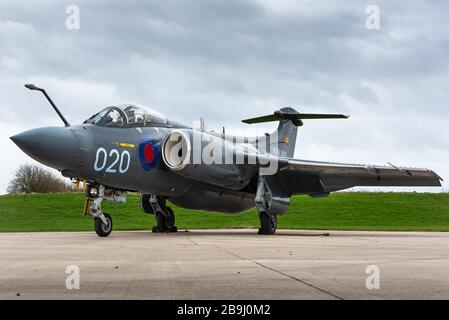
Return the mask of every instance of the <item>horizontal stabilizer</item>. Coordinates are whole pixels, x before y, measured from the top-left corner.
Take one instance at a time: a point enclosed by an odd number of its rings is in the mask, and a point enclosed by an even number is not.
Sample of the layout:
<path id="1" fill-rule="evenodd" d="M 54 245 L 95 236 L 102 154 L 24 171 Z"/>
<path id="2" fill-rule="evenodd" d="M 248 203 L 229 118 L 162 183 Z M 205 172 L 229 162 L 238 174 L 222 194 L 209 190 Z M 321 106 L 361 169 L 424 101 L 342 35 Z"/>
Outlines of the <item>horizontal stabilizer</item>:
<path id="1" fill-rule="evenodd" d="M 304 119 L 342 119 L 349 118 L 349 116 L 341 114 L 326 114 L 304 113 L 300 113 L 292 108 L 283 108 L 276 111 L 272 114 L 248 119 L 242 120 L 242 122 L 250 124 L 277 121 L 284 119 L 291 120 L 296 126 L 300 126 L 303 124 L 301 120 Z"/>
<path id="2" fill-rule="evenodd" d="M 268 115 L 257 117 L 244 120 L 241 121 L 248 124 L 260 123 L 267 122 L 277 121 L 281 118 L 273 114 L 269 115 Z"/>

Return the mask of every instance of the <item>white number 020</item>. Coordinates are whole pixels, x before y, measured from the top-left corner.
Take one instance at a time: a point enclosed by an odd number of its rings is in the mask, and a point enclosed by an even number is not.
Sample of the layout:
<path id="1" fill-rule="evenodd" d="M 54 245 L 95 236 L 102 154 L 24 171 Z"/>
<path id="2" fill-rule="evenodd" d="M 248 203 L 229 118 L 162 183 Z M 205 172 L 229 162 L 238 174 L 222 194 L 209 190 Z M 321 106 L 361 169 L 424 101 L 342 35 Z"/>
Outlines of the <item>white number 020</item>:
<path id="1" fill-rule="evenodd" d="M 119 150 L 113 149 L 109 152 L 109 157 L 105 148 L 101 147 L 97 149 L 95 161 L 94 166 L 94 171 L 103 171 L 105 168 L 105 172 L 110 173 L 117 173 L 117 162 L 118 164 L 118 171 L 121 173 L 125 173 L 128 171 L 130 164 L 130 154 L 127 150 L 123 150 L 120 154 Z M 108 158 L 112 159 L 112 163 L 107 166 Z"/>

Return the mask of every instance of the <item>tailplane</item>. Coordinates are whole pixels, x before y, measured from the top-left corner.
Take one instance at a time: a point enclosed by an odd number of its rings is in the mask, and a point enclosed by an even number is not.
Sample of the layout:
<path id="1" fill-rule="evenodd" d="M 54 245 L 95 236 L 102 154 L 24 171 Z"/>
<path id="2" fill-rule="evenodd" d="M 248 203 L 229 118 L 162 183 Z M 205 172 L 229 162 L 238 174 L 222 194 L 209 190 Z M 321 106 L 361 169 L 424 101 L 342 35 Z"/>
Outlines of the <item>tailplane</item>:
<path id="1" fill-rule="evenodd" d="M 301 113 L 290 107 L 286 107 L 276 111 L 273 114 L 242 120 L 242 122 L 249 124 L 268 122 L 275 121 L 279 121 L 279 125 L 276 131 L 271 134 L 270 137 L 271 144 L 275 144 L 275 151 L 274 153 L 280 156 L 293 157 L 296 143 L 298 127 L 304 125 L 302 120 L 309 119 L 345 119 L 350 116 L 339 114 L 325 114 Z"/>

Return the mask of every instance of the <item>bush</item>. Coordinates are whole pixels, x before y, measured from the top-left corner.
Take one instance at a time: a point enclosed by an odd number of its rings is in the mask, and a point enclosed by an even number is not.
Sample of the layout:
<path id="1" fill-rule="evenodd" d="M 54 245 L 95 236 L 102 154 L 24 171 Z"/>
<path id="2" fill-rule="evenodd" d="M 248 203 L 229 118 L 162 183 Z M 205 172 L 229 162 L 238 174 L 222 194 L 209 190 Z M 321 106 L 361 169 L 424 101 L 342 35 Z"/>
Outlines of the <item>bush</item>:
<path id="1" fill-rule="evenodd" d="M 7 189 L 7 193 L 46 193 L 67 192 L 72 191 L 70 184 L 55 175 L 49 171 L 38 165 L 24 164 L 19 167 L 16 171 L 13 178 L 9 183 Z"/>

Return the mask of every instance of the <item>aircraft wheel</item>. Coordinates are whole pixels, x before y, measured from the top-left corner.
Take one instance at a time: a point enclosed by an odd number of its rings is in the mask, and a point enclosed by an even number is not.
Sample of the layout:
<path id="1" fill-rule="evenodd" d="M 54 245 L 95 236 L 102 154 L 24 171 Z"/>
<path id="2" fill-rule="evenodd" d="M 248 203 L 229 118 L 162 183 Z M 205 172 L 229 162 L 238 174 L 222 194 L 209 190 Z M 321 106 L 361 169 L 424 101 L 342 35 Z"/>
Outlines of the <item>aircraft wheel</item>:
<path id="1" fill-rule="evenodd" d="M 166 232 L 165 221 L 165 217 L 163 213 L 159 212 L 157 212 L 156 215 L 156 219 L 157 225 L 153 227 L 153 230 L 151 230 L 155 233 Z"/>
<path id="2" fill-rule="evenodd" d="M 106 226 L 103 222 L 102 222 L 100 218 L 94 218 L 94 221 L 95 231 L 99 237 L 107 237 L 112 231 L 112 219 L 110 215 L 106 213 L 103 213 L 108 223 Z"/>
<path id="3" fill-rule="evenodd" d="M 165 221 L 165 226 L 167 231 L 170 232 L 176 232 L 177 230 L 177 229 L 175 225 L 175 215 L 173 211 L 170 207 L 165 207 L 164 210 L 166 214 Z"/>
<path id="4" fill-rule="evenodd" d="M 258 232 L 258 234 L 267 235 L 271 235 L 275 234 L 277 227 L 277 216 L 276 214 L 272 214 L 265 212 L 261 212 L 259 216 L 260 216 L 260 221 L 261 227 Z"/>
<path id="5" fill-rule="evenodd" d="M 165 214 L 161 213 L 157 213 L 156 216 L 157 226 L 153 227 L 153 232 L 175 232 L 177 231 L 177 227 L 175 225 L 175 217 L 174 213 L 172 209 L 168 207 L 163 208 Z"/>
<path id="6" fill-rule="evenodd" d="M 150 199 L 151 195 L 147 194 L 142 194 L 141 197 L 141 206 L 144 212 L 150 214 L 154 214 L 153 208 L 152 207 L 150 203 Z"/>

